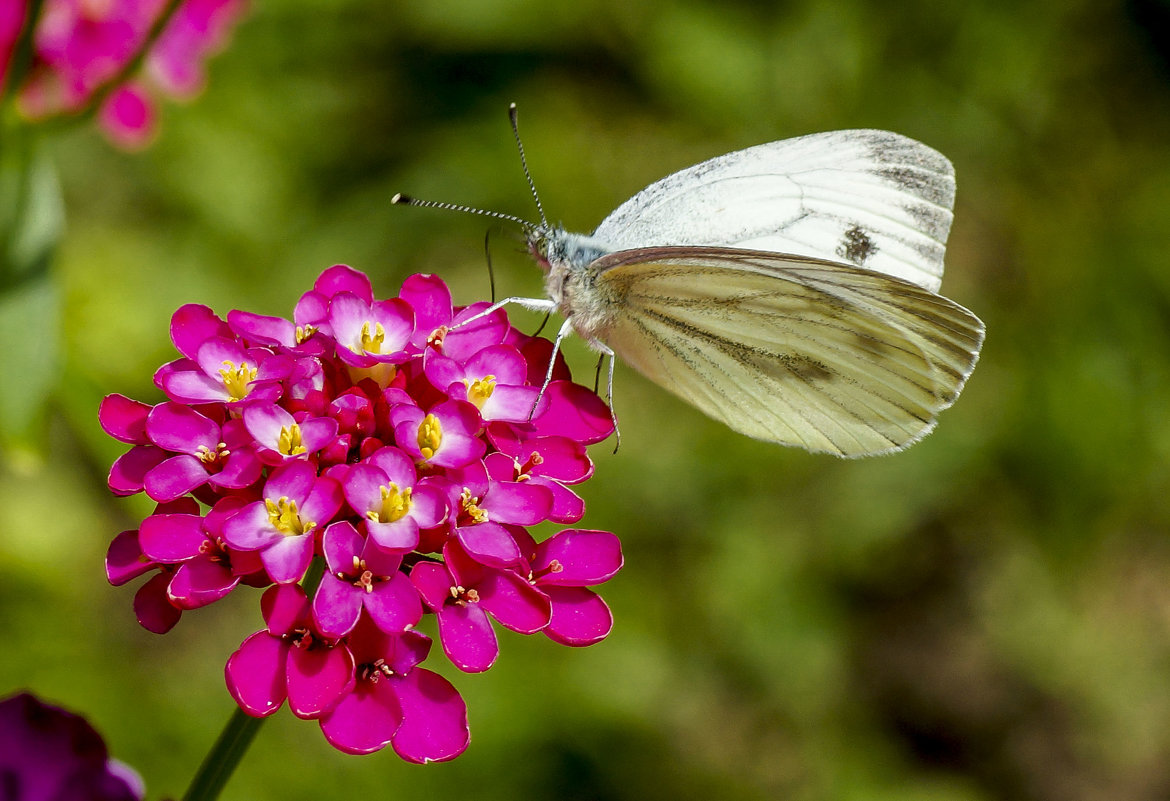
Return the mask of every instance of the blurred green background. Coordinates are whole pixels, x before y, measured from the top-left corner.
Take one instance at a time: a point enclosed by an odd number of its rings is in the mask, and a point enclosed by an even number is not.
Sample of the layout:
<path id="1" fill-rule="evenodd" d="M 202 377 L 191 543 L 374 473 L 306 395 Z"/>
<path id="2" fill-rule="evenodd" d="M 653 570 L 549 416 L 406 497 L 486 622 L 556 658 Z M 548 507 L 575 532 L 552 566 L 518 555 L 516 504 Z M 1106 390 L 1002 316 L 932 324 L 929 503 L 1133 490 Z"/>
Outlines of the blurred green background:
<path id="1" fill-rule="evenodd" d="M 617 621 L 609 640 L 580 651 L 504 632 L 500 662 L 484 675 L 450 675 L 469 703 L 473 740 L 453 764 L 409 767 L 389 752 L 359 759 L 332 750 L 314 726 L 283 711 L 268 722 L 223 797 L 235 799 L 759 799 L 901 801 L 1161 799 L 1170 797 L 1170 83 L 1166 1 L 821 3 L 466 0 L 462 2 L 254 1 L 254 12 L 212 64 L 209 89 L 193 104 L 165 107 L 160 139 L 142 154 L 120 154 L 86 126 L 49 142 L 64 190 L 69 225 L 52 273 L 63 300 L 60 377 L 40 455 L 10 449 L 0 470 L 0 694 L 23 686 L 92 718 L 118 757 L 142 771 L 151 797 L 178 796 L 233 707 L 221 678 L 225 658 L 260 622 L 256 593 L 240 592 L 157 638 L 135 624 L 131 588 L 106 585 L 101 562 L 109 539 L 145 513 L 146 505 L 107 496 L 104 472 L 121 449 L 96 426 L 99 397 L 114 391 L 157 402 L 150 373 L 173 354 L 166 331 L 170 312 L 186 301 L 284 315 L 323 267 L 343 261 L 368 272 L 386 296 L 412 271 L 442 274 L 463 304 L 487 296 L 482 219 L 389 205 L 395 191 L 535 217 L 505 117 L 516 100 L 534 177 L 551 218 L 583 232 L 646 183 L 701 159 L 765 141 L 847 126 L 889 128 L 933 145 L 955 162 L 959 188 L 943 293 L 976 311 L 989 326 L 983 357 L 962 397 L 932 436 L 901 455 L 849 463 L 739 438 L 623 367 L 615 378 L 623 448 L 597 447 L 584 525 L 620 534 L 627 566 L 604 590 Z M 501 295 L 539 292 L 540 274 L 505 234 L 492 247 Z M 569 361 L 586 381 L 594 360 L 575 342 Z M 54 323 L 7 335 L 51 340 Z M 23 376 L 4 375 L 4 395 L 20 397 Z M 538 317 L 515 311 L 519 325 L 535 329 Z"/>

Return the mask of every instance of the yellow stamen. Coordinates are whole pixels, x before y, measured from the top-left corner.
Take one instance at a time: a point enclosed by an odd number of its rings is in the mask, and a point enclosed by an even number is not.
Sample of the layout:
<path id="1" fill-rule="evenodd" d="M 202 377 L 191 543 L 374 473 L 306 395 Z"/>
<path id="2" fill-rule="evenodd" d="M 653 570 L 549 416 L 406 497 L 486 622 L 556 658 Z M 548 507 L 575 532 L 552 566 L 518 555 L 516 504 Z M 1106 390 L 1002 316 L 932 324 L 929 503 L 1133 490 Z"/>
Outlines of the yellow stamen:
<path id="1" fill-rule="evenodd" d="M 367 518 L 374 522 L 387 523 L 395 522 L 409 513 L 412 505 L 412 488 L 401 489 L 393 482 L 387 486 L 380 487 L 381 506 L 367 511 Z"/>
<path id="2" fill-rule="evenodd" d="M 298 345 L 306 341 L 314 334 L 318 331 L 318 327 L 311 325 L 306 325 L 304 326 L 297 326 L 295 330 L 295 339 Z"/>
<path id="3" fill-rule="evenodd" d="M 470 489 L 465 487 L 462 491 L 460 501 L 462 512 L 469 518 L 471 523 L 481 523 L 489 521 L 488 514 L 477 505 L 480 499 L 471 495 Z"/>
<path id="4" fill-rule="evenodd" d="M 298 424 L 294 423 L 289 426 L 282 426 L 278 439 L 278 448 L 279 452 L 285 455 L 292 456 L 303 454 L 307 452 L 307 448 L 303 445 L 301 431 Z"/>
<path id="5" fill-rule="evenodd" d="M 225 366 L 219 372 L 225 388 L 233 400 L 239 400 L 247 396 L 250 382 L 257 378 L 257 368 L 252 367 L 245 363 L 236 364 L 226 360 L 221 363 Z"/>
<path id="6" fill-rule="evenodd" d="M 439 448 L 442 440 L 442 428 L 440 420 L 433 414 L 427 414 L 419 426 L 417 440 L 419 449 L 424 460 L 430 460 Z"/>
<path id="7" fill-rule="evenodd" d="M 376 354 L 382 353 L 381 348 L 385 338 L 385 332 L 381 323 L 375 323 L 372 329 L 369 320 L 363 323 L 360 336 L 360 344 L 361 348 L 364 352 Z"/>
<path id="8" fill-rule="evenodd" d="M 299 515 L 296 502 L 284 496 L 275 501 L 266 498 L 265 503 L 270 523 L 277 531 L 286 536 L 298 536 L 309 532 L 316 527 L 316 523 L 311 521 L 304 521 Z"/>
<path id="9" fill-rule="evenodd" d="M 467 387 L 467 400 L 482 410 L 485 403 L 492 395 L 496 386 L 496 379 L 494 375 L 487 375 L 480 379 L 473 381 L 468 379 L 464 379 L 465 386 Z"/>

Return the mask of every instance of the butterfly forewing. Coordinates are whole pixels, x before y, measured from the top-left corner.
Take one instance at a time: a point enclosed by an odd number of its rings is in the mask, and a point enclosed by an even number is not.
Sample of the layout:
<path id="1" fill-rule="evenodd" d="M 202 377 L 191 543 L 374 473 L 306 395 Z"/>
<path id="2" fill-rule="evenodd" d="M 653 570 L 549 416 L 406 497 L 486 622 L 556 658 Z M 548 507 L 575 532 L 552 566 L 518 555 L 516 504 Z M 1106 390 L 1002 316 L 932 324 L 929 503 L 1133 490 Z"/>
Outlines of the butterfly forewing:
<path id="1" fill-rule="evenodd" d="M 611 254 L 588 266 L 599 301 L 616 311 L 596 335 L 637 370 L 737 431 L 756 438 L 849 457 L 896 451 L 918 440 L 933 428 L 937 414 L 953 403 L 977 359 L 983 335 L 983 324 L 965 308 L 911 283 L 847 265 L 775 253 L 718 248 L 643 248 Z"/>
<path id="2" fill-rule="evenodd" d="M 851 264 L 907 280 L 935 292 L 940 287 L 946 238 L 951 224 L 955 182 L 951 163 L 935 150 L 905 136 L 878 130 L 848 130 L 814 134 L 760 145 L 714 158 L 673 174 L 645 188 L 608 216 L 592 235 L 615 251 L 655 246 L 712 246 L 771 251 Z"/>

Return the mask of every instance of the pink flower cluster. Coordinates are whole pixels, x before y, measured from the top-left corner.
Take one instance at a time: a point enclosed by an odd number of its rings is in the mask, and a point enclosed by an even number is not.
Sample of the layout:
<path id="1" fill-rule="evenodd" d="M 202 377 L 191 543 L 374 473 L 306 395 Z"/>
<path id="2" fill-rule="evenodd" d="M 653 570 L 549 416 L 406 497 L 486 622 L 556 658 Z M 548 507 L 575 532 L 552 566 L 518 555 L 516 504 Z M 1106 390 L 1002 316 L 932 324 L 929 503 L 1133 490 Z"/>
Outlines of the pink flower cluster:
<path id="1" fill-rule="evenodd" d="M 525 635 L 540 632 L 558 643 L 580 647 L 604 639 L 613 624 L 609 608 L 589 587 L 607 581 L 623 564 L 619 541 L 609 532 L 568 528 L 538 543 L 527 529 L 541 522 L 574 523 L 582 518 L 585 505 L 572 489 L 594 471 L 585 447 L 613 433 L 609 410 L 593 391 L 572 382 L 562 360 L 543 394 L 540 389 L 552 353 L 551 342 L 517 332 L 501 309 L 485 315 L 486 303 L 456 309 L 441 278 L 412 275 L 395 299 L 375 300 L 368 277 L 340 264 L 325 271 L 297 304 L 292 321 L 234 310 L 222 319 L 204 306 L 186 305 L 172 316 L 171 337 L 182 358 L 161 366 L 154 381 L 169 399 L 152 407 L 116 394 L 104 399 L 98 416 L 106 433 L 133 446 L 110 468 L 109 487 L 119 496 L 144 492 L 158 505 L 136 530 L 122 532 L 109 547 L 106 572 L 116 586 L 149 572 L 134 600 L 138 619 L 149 631 L 167 632 L 187 610 L 211 604 L 241 585 L 267 588 L 260 600 L 265 627 L 246 639 L 226 663 L 227 687 L 242 709 L 255 717 L 271 714 L 286 701 L 295 716 L 317 720 L 328 742 L 349 753 L 369 753 L 390 744 L 407 761 L 452 759 L 464 750 L 469 739 L 464 701 L 445 679 L 421 666 L 432 641 L 414 626 L 433 614 L 444 654 L 463 672 L 485 671 L 499 656 L 493 622 Z M 324 573 L 315 588 L 310 565 L 323 563 Z"/>
<path id="2" fill-rule="evenodd" d="M 30 73 L 18 89 L 20 110 L 31 119 L 78 112 L 86 106 L 95 92 L 116 77 L 142 48 L 155 21 L 164 10 L 168 0 L 46 0 L 33 35 L 33 62 Z M 201 63 L 225 43 L 228 33 L 245 11 L 245 0 L 183 0 L 147 54 L 142 72 L 114 89 L 103 102 L 98 112 L 99 123 L 112 141 L 128 149 L 143 146 L 154 131 L 155 115 L 151 89 L 178 98 L 191 97 L 202 88 L 205 78 Z M 29 0 L 6 0 L 0 15 L 0 80 L 10 70 L 12 53 L 28 14 Z"/>

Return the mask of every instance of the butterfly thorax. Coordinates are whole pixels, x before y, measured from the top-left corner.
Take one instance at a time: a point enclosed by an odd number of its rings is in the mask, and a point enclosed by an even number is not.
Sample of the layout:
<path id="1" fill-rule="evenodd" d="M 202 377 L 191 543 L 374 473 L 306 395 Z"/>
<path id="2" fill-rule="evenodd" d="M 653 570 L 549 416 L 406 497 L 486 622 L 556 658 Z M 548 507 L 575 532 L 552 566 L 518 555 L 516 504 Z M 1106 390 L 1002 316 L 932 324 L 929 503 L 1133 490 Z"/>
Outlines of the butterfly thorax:
<path id="1" fill-rule="evenodd" d="M 550 229 L 537 229 L 529 237 L 530 251 L 546 272 L 545 285 L 546 294 L 557 306 L 558 311 L 573 324 L 574 329 L 586 339 L 598 339 L 607 325 L 610 306 L 597 296 L 596 271 L 589 269 L 594 262 L 613 251 L 600 241 L 587 235 L 571 233 L 560 228 Z"/>

